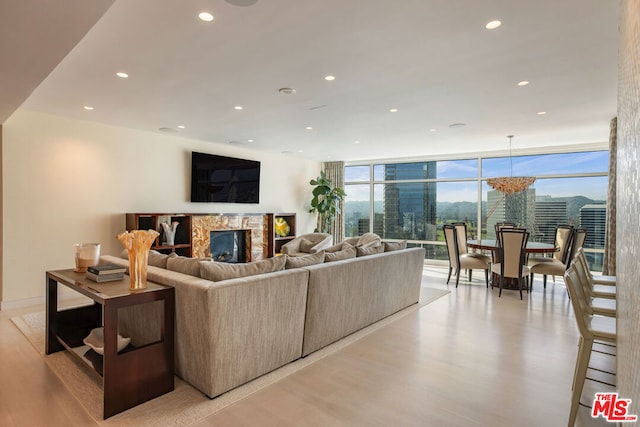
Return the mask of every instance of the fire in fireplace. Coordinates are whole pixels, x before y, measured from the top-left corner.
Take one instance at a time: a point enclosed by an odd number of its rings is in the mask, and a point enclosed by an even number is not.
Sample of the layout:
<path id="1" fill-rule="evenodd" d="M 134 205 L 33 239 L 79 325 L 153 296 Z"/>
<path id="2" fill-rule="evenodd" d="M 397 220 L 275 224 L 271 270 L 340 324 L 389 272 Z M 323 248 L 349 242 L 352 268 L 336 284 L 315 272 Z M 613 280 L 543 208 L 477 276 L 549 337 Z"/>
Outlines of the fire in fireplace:
<path id="1" fill-rule="evenodd" d="M 210 252 L 213 261 L 233 263 L 240 263 L 247 262 L 247 242 L 250 241 L 250 230 L 212 230 L 210 233 Z"/>

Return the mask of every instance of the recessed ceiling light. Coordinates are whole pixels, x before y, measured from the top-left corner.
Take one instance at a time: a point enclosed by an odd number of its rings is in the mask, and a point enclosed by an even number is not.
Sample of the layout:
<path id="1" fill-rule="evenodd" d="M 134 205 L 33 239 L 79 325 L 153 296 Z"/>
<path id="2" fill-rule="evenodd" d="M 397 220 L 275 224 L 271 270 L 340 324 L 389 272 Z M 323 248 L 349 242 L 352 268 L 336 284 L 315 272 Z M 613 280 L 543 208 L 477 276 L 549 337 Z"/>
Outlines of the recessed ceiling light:
<path id="1" fill-rule="evenodd" d="M 304 129 L 308 130 L 312 130 L 314 128 L 310 126 L 308 126 Z"/>
<path id="2" fill-rule="evenodd" d="M 238 105 L 233 107 L 235 110 L 242 110 L 243 108 L 244 107 Z"/>
<path id="3" fill-rule="evenodd" d="M 428 132 L 435 132 L 438 130 L 434 128 L 432 128 L 428 130 L 430 131 Z"/>
<path id="4" fill-rule="evenodd" d="M 398 112 L 398 108 L 392 108 L 388 111 L 392 113 Z"/>
<path id="5" fill-rule="evenodd" d="M 328 81 L 332 81 L 335 80 L 335 76 L 331 75 L 328 75 L 323 78 Z"/>
<path id="6" fill-rule="evenodd" d="M 357 140 L 353 142 L 355 143 L 353 144 L 359 144 L 362 142 L 358 140 Z"/>
<path id="7" fill-rule="evenodd" d="M 180 129 L 185 129 L 185 126 L 183 125 L 178 125 L 177 127 Z"/>
<path id="8" fill-rule="evenodd" d="M 202 12 L 197 16 L 203 21 L 208 22 L 213 21 L 214 18 L 212 14 L 208 12 Z"/>
<path id="9" fill-rule="evenodd" d="M 300 149 L 296 151 L 299 153 L 302 153 L 303 151 L 304 150 Z"/>
<path id="10" fill-rule="evenodd" d="M 94 109 L 94 107 L 85 105 L 83 108 L 84 108 L 84 109 L 89 111 Z"/>
<path id="11" fill-rule="evenodd" d="M 524 80 L 519 82 L 518 81 L 518 86 L 525 86 L 529 84 L 531 82 Z"/>
<path id="12" fill-rule="evenodd" d="M 235 6 L 246 7 L 251 6 L 257 3 L 258 0 L 226 0 L 226 2 L 230 4 Z"/>
<path id="13" fill-rule="evenodd" d="M 496 20 L 488 22 L 485 26 L 485 28 L 491 30 L 498 28 L 500 25 L 501 27 L 501 22 L 502 21 Z"/>
<path id="14" fill-rule="evenodd" d="M 546 111 L 541 111 L 536 113 L 538 114 L 536 115 L 545 115 L 547 114 Z"/>
<path id="15" fill-rule="evenodd" d="M 121 78 L 125 79 L 129 77 L 129 75 L 127 73 L 123 72 L 117 72 L 116 75 Z"/>
<path id="16" fill-rule="evenodd" d="M 284 94 L 295 94 L 296 92 L 296 90 L 292 88 L 288 88 L 284 87 L 286 88 L 280 88 L 278 91 L 279 93 Z"/>
<path id="17" fill-rule="evenodd" d="M 252 139 L 248 139 L 247 142 L 252 143 L 255 141 Z"/>

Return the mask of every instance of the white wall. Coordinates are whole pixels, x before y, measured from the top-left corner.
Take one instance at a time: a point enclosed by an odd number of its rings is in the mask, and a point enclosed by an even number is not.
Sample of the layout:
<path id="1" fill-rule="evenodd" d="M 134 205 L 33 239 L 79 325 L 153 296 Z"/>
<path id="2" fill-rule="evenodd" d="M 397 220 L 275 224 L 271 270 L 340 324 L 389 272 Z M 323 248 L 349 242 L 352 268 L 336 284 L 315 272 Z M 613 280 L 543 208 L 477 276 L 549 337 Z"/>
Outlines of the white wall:
<path id="1" fill-rule="evenodd" d="M 298 234 L 313 231 L 315 217 L 308 213 L 311 189 L 308 181 L 319 174 L 321 163 L 289 157 L 262 153 L 237 147 L 115 127 L 57 117 L 19 109 L 3 126 L 3 171 L 4 235 L 3 306 L 10 306 L 12 301 L 44 297 L 45 271 L 73 267 L 72 244 L 79 242 L 101 242 L 103 254 L 117 254 L 122 249 L 115 236 L 124 230 L 125 212 L 225 213 L 297 212 Z M 191 150 L 261 161 L 260 204 L 189 203 Z"/>

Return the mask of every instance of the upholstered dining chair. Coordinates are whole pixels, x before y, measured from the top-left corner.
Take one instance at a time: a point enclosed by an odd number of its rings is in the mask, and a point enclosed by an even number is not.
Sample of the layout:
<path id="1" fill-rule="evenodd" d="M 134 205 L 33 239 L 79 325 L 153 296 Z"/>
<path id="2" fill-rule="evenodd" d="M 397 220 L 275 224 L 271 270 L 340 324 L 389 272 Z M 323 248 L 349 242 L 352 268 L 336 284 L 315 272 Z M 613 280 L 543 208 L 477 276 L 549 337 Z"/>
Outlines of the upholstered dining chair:
<path id="1" fill-rule="evenodd" d="M 499 249 L 499 262 L 491 265 L 492 272 L 500 275 L 499 289 L 500 287 L 499 298 L 501 295 L 505 278 L 517 279 L 520 293 L 520 298 L 522 299 L 523 282 L 528 281 L 529 273 L 529 269 L 525 264 L 526 246 L 529 236 L 529 232 L 522 228 L 503 228 L 498 232 Z"/>
<path id="2" fill-rule="evenodd" d="M 570 225 L 557 225 L 555 233 L 554 244 L 557 249 L 554 253 L 552 257 L 530 257 L 527 263 L 530 269 L 530 283 L 533 285 L 534 274 L 543 274 L 543 287 L 546 288 L 547 280 L 547 275 L 558 276 L 563 275 L 571 259 L 570 256 L 574 227 Z"/>
<path id="3" fill-rule="evenodd" d="M 565 271 L 564 280 L 567 286 L 580 335 L 578 352 L 574 374 L 570 412 L 568 426 L 574 426 L 581 397 L 589 366 L 590 357 L 592 352 L 594 341 L 605 342 L 615 345 L 617 339 L 615 319 L 601 316 L 591 316 L 589 308 L 589 298 L 584 294 L 582 286 L 580 285 L 575 262 Z"/>
<path id="4" fill-rule="evenodd" d="M 604 298 L 614 300 L 617 298 L 617 288 L 613 286 L 598 285 L 592 281 L 588 265 L 588 263 L 582 263 L 577 255 L 573 263 L 578 274 L 584 282 L 588 284 L 589 286 L 585 288 L 585 293 L 591 298 Z"/>
<path id="5" fill-rule="evenodd" d="M 617 283 L 616 276 L 608 275 L 593 275 L 591 271 L 590 265 L 587 259 L 583 248 L 579 248 L 575 256 L 576 260 L 582 263 L 587 272 L 591 282 L 595 285 L 616 286 Z"/>
<path id="6" fill-rule="evenodd" d="M 450 281 L 452 271 L 456 269 L 456 289 L 458 285 L 461 269 L 466 269 L 469 273 L 469 281 L 472 281 L 472 269 L 484 269 L 486 286 L 488 289 L 488 274 L 490 267 L 491 260 L 489 256 L 478 254 L 460 253 L 460 249 L 458 241 L 458 235 L 455 225 L 445 224 L 443 228 L 449 261 L 449 272 L 446 284 Z"/>
<path id="7" fill-rule="evenodd" d="M 323 233 L 307 233 L 297 237 L 282 246 L 281 252 L 290 256 L 300 256 L 318 252 L 332 245 L 333 241 L 333 237 L 331 234 Z"/>

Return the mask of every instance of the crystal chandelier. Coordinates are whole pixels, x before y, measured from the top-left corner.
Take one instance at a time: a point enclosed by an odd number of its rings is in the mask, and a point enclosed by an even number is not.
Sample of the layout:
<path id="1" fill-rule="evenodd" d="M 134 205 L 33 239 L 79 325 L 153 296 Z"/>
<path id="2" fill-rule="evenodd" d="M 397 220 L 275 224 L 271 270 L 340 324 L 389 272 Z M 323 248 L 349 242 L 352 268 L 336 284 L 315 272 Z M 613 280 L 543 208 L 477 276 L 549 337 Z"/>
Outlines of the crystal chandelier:
<path id="1" fill-rule="evenodd" d="M 509 155 L 511 171 L 511 176 L 507 177 L 487 178 L 487 184 L 496 190 L 506 195 L 517 193 L 523 191 L 533 184 L 535 180 L 535 177 L 513 176 L 513 165 L 511 153 L 511 141 L 514 135 L 508 135 L 509 141 Z"/>

